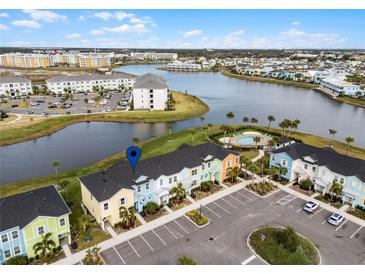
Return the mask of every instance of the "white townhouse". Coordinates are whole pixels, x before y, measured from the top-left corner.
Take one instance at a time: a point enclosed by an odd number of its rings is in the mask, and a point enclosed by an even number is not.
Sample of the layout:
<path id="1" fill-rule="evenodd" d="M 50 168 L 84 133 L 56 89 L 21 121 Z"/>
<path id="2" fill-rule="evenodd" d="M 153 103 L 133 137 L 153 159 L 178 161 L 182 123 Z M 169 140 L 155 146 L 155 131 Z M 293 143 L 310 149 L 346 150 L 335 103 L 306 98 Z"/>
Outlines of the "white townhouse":
<path id="1" fill-rule="evenodd" d="M 353 96 L 360 92 L 360 86 L 351 83 L 338 78 L 337 78 L 328 77 L 321 80 L 320 81 L 320 86 L 322 90 L 328 91 L 335 94 L 336 95 L 341 95 L 339 94 Z"/>
<path id="2" fill-rule="evenodd" d="M 166 82 L 163 78 L 150 73 L 149 73 L 136 77 L 132 92 L 133 104 L 135 110 L 166 110 L 166 103 L 168 102 L 170 95 L 169 88 Z"/>
<path id="3" fill-rule="evenodd" d="M 116 90 L 122 88 L 132 88 L 135 80 L 135 76 L 128 74 L 120 72 L 116 73 L 104 75 L 98 74 L 91 75 L 69 76 L 65 76 L 53 77 L 46 80 L 48 90 L 54 93 L 59 94 L 63 94 L 67 92 L 76 93 L 92 92 L 95 88 L 99 90 L 101 89 L 108 90 Z"/>
<path id="4" fill-rule="evenodd" d="M 31 80 L 19 77 L 14 77 L 10 76 L 12 77 L 0 77 L 0 96 L 10 96 L 27 95 L 32 93 L 32 89 Z"/>
<path id="5" fill-rule="evenodd" d="M 200 64 L 189 62 L 185 62 L 178 61 L 171 63 L 167 64 L 166 68 L 169 70 L 176 70 L 193 71 L 200 70 L 202 69 L 202 65 Z"/>

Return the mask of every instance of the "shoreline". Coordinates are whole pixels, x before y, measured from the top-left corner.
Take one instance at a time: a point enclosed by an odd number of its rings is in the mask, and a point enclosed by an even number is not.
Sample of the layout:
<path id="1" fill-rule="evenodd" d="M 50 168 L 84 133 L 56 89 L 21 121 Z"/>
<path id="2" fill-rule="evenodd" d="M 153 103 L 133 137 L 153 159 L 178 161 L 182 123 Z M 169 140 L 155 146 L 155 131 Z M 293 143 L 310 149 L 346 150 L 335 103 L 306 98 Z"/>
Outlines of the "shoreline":
<path id="1" fill-rule="evenodd" d="M 249 76 L 236 74 L 229 72 L 225 71 L 221 71 L 221 74 L 226 77 L 233 78 L 241 80 L 261 82 L 266 83 L 282 85 L 291 86 L 307 89 L 310 89 L 320 93 L 338 102 L 343 103 L 362 108 L 365 108 L 365 101 L 361 102 L 362 101 L 356 101 L 356 99 L 353 99 L 349 97 L 336 97 L 332 95 L 327 93 L 319 88 L 319 86 L 314 84 L 297 82 L 292 81 L 275 79 L 271 78 L 267 78 L 254 76 Z"/>
<path id="2" fill-rule="evenodd" d="M 10 145 L 31 140 L 50 135 L 70 125 L 82 122 L 108 122 L 131 123 L 147 123 L 170 122 L 186 120 L 201 116 L 209 111 L 209 106 L 200 99 L 198 97 L 180 92 L 172 91 L 176 101 L 176 110 L 172 111 L 152 111 L 154 112 L 142 111 L 119 112 L 100 114 L 83 114 L 70 116 L 50 117 L 39 122 L 37 121 L 32 122 L 21 127 L 17 127 L 15 123 L 11 124 L 10 128 L 4 129 L 0 128 L 0 146 Z M 12 128 L 13 124 L 16 126 Z M 194 109 L 191 105 L 195 107 Z"/>
<path id="3" fill-rule="evenodd" d="M 158 67 L 155 69 L 159 70 L 171 72 L 180 72 L 191 73 L 206 72 L 210 72 L 214 73 L 215 72 L 219 72 L 219 70 L 215 71 L 210 69 L 192 70 L 191 71 L 185 70 L 172 70 L 168 69 L 165 67 Z"/>

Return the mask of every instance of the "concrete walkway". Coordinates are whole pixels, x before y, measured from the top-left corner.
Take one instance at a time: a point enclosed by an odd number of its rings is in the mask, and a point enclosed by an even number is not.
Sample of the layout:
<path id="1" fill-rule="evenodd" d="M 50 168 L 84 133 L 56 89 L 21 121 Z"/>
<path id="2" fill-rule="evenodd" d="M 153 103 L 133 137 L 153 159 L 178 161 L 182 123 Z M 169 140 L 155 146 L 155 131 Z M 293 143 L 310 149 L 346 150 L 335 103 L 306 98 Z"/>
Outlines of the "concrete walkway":
<path id="1" fill-rule="evenodd" d="M 65 245 L 62 245 L 62 248 L 64 252 L 66 257 L 70 257 L 72 254 L 68 245 L 67 244 L 63 244 Z"/>
<path id="2" fill-rule="evenodd" d="M 117 235 L 114 230 L 111 226 L 107 226 L 106 229 L 113 238 L 117 237 Z"/>
<path id="3" fill-rule="evenodd" d="M 137 219 L 142 223 L 140 224 L 146 224 L 147 223 L 142 216 L 138 213 L 135 214 Z"/>
<path id="4" fill-rule="evenodd" d="M 264 155 L 264 151 L 262 150 L 257 150 L 259 151 L 259 155 L 252 159 L 252 162 L 255 162 L 262 158 Z"/>

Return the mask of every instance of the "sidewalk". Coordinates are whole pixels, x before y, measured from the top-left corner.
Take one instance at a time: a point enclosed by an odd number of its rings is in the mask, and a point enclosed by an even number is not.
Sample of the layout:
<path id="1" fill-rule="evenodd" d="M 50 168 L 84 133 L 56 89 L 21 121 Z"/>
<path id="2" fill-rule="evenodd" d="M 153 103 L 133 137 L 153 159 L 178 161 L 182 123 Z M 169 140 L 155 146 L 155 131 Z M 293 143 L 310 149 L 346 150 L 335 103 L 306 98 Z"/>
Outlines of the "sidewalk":
<path id="1" fill-rule="evenodd" d="M 264 155 L 264 151 L 262 150 L 257 150 L 259 151 L 259 155 L 252 159 L 252 162 L 255 162 L 262 158 Z"/>

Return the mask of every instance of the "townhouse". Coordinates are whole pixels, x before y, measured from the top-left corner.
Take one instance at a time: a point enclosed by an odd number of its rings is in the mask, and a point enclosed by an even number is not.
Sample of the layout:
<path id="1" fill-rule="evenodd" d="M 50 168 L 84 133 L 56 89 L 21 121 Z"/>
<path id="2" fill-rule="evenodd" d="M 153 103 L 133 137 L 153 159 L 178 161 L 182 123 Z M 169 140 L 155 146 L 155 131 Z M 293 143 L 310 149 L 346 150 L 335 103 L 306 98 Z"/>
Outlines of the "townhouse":
<path id="1" fill-rule="evenodd" d="M 189 62 L 185 62 L 178 61 L 171 63 L 167 64 L 166 68 L 169 70 L 186 71 L 197 71 L 202 69 L 202 65 L 197 63 Z"/>
<path id="2" fill-rule="evenodd" d="M 133 105 L 135 110 L 165 110 L 167 106 L 166 107 L 166 103 L 170 100 L 170 93 L 169 88 L 166 82 L 163 78 L 150 73 L 147 73 L 136 78 L 133 87 L 132 95 L 133 101 Z"/>
<path id="3" fill-rule="evenodd" d="M 0 78 L 0 96 L 16 96 L 23 95 L 21 96 L 27 95 L 32 93 L 32 89 L 31 80 L 25 79 L 25 78 L 10 76 L 11 77 L 6 76 Z"/>
<path id="4" fill-rule="evenodd" d="M 341 184 L 343 188 L 341 197 L 344 202 L 350 204 L 352 207 L 359 206 L 365 207 L 365 161 L 360 159 L 354 158 L 338 153 L 331 148 L 320 148 L 301 143 L 295 143 L 275 150 L 271 152 L 270 162 L 270 166 L 282 166 L 287 168 L 287 173 L 283 176 L 290 181 L 301 181 L 305 179 L 310 179 L 314 185 L 314 190 L 322 194 L 329 193 L 332 183 L 335 181 Z"/>
<path id="5" fill-rule="evenodd" d="M 221 182 L 226 179 L 229 168 L 233 168 L 239 165 L 239 153 L 221 147 L 212 143 L 205 143 L 200 145 L 192 146 L 185 144 L 181 145 L 176 151 L 140 161 L 137 166 L 134 173 L 128 162 L 122 161 L 110 168 L 102 172 L 97 173 L 79 178 L 81 186 L 82 197 L 82 201 L 84 205 L 95 218 L 103 229 L 106 221 L 113 225 L 120 221 L 119 210 L 120 206 L 129 207 L 134 206 L 138 212 L 142 211 L 144 206 L 149 202 L 152 201 L 160 205 L 168 203 L 171 197 L 170 192 L 171 189 L 181 183 L 187 193 L 200 186 L 201 182 L 208 181 L 212 181 Z"/>
<path id="6" fill-rule="evenodd" d="M 56 94 L 73 93 L 83 93 L 92 92 L 96 89 L 98 90 L 102 89 L 107 90 L 117 90 L 123 87 L 128 88 L 132 88 L 135 80 L 135 76 L 125 73 L 120 72 L 116 73 L 103 75 L 101 74 L 73 76 L 59 76 L 50 78 L 46 80 L 48 90 Z"/>
<path id="7" fill-rule="evenodd" d="M 328 78 L 321 79 L 320 82 L 320 86 L 322 90 L 328 91 L 336 95 L 336 96 L 341 95 L 345 95 L 352 96 L 356 95 L 361 92 L 360 91 L 360 86 L 351 83 L 343 80 L 343 78 L 333 77 L 326 77 Z"/>
<path id="8" fill-rule="evenodd" d="M 69 219 L 70 210 L 63 199 L 54 186 L 45 187 L 0 199 L 0 263 L 2 264 L 9 258 L 22 255 L 30 258 L 35 256 L 33 246 L 42 240 L 42 234 L 51 233 L 51 238 L 57 246 L 71 243 Z"/>

